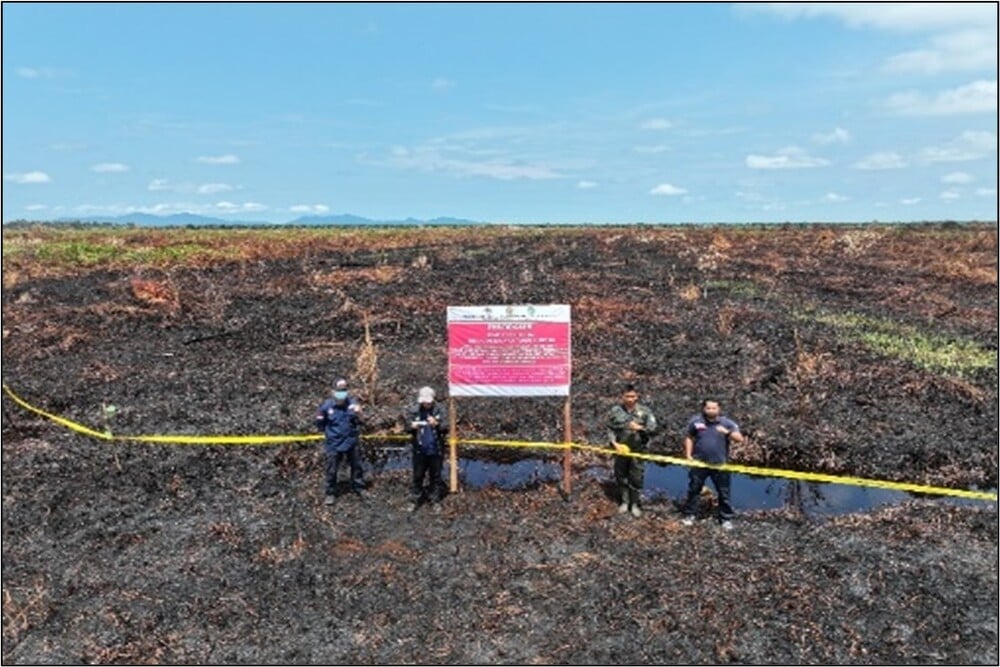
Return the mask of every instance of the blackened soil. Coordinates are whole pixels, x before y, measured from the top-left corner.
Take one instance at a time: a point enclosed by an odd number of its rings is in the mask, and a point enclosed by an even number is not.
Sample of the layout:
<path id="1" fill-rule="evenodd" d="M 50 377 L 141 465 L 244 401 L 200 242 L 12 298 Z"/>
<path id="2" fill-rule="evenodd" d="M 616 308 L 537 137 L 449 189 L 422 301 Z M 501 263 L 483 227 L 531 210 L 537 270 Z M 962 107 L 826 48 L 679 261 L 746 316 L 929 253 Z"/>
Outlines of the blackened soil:
<path id="1" fill-rule="evenodd" d="M 684 528 L 673 502 L 653 503 L 641 519 L 622 518 L 600 483 L 579 479 L 569 503 L 549 484 L 527 491 L 469 490 L 447 497 L 440 512 L 406 513 L 406 472 L 374 470 L 369 501 L 346 497 L 333 509 L 321 504 L 321 455 L 315 443 L 266 448 L 157 446 L 91 440 L 29 414 L 5 398 L 3 428 L 3 657 L 5 662 L 433 663 L 647 663 L 656 662 L 997 664 L 997 504 L 958 508 L 923 499 L 878 512 L 815 522 L 789 511 L 741 513 L 734 531 L 725 534 L 709 518 Z M 416 230 L 388 247 L 309 246 L 300 253 L 204 266 L 105 268 L 65 276 L 4 262 L 2 379 L 26 399 L 51 412 L 115 433 L 268 434 L 309 433 L 313 411 L 337 375 L 348 376 L 366 402 L 370 433 L 397 433 L 397 415 L 422 383 L 446 390 L 445 306 L 504 303 L 570 303 L 573 307 L 573 430 L 576 441 L 600 442 L 602 416 L 625 381 L 635 382 L 666 428 L 655 446 L 676 455 L 684 422 L 702 396 L 715 395 L 749 435 L 740 462 L 957 486 L 997 484 L 997 368 L 934 369 L 873 348 L 829 322 L 890 322 L 907 331 L 969 342 L 995 355 L 997 347 L 997 235 L 995 227 L 498 230 L 462 236 L 454 230 Z M 560 399 L 459 401 L 460 436 L 561 440 Z M 357 371 L 367 324 L 377 361 L 377 379 Z"/>

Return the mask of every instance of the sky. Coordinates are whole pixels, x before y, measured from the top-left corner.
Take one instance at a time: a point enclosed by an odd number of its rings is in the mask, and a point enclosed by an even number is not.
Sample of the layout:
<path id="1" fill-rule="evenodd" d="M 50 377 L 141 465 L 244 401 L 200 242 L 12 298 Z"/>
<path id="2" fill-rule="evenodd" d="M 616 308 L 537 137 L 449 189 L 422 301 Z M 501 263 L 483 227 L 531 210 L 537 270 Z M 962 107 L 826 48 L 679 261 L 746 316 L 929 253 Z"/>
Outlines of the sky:
<path id="1" fill-rule="evenodd" d="M 282 223 L 307 215 L 352 214 L 380 220 L 451 217 L 498 223 L 701 223 L 997 220 L 997 3 L 797 4 L 540 4 L 2 3 L 2 218 L 4 222 L 187 212 L 229 220 Z"/>

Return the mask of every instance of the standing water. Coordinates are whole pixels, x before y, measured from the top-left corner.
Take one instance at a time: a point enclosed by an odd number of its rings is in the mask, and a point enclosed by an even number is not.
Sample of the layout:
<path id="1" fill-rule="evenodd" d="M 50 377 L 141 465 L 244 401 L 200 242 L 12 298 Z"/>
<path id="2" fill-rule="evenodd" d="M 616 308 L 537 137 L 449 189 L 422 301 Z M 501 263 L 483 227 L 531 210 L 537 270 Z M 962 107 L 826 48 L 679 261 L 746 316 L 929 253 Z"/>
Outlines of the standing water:
<path id="1" fill-rule="evenodd" d="M 733 505 L 737 511 L 746 511 L 794 508 L 809 516 L 829 516 L 866 511 L 902 503 L 915 497 L 929 498 L 934 496 L 901 491 L 843 484 L 806 482 L 797 480 L 753 476 L 733 473 L 731 490 Z M 458 458 L 459 479 L 463 487 L 477 489 L 492 487 L 515 491 L 535 488 L 543 484 L 558 484 L 562 478 L 562 461 L 549 458 L 527 458 L 511 463 L 469 458 Z M 674 465 L 647 464 L 643 494 L 645 502 L 681 502 L 687 493 L 688 467 Z M 575 485 L 595 482 L 605 484 L 614 483 L 610 463 L 592 466 L 577 474 L 574 480 Z M 377 470 L 395 470 L 410 469 L 409 448 L 399 448 L 393 451 L 377 466 Z M 947 502 L 958 505 L 980 505 L 983 501 L 949 497 L 942 497 Z M 705 487 L 714 490 L 711 481 L 706 481 Z M 443 478 L 448 480 L 447 461 Z"/>

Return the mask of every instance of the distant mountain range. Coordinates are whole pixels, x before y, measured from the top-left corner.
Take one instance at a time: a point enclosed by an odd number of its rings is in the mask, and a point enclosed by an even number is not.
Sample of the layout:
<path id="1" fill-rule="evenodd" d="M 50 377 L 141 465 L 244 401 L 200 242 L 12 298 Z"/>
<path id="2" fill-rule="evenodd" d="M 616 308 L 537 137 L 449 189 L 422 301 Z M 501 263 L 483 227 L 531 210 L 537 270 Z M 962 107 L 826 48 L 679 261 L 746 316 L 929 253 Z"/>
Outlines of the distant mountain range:
<path id="1" fill-rule="evenodd" d="M 118 216 L 107 216 L 68 218 L 61 218 L 55 221 L 61 223 L 89 223 L 133 225 L 148 227 L 187 226 L 270 226 L 274 225 L 291 226 L 373 226 L 472 225 L 487 224 L 479 221 L 450 217 L 439 217 L 427 220 L 422 220 L 410 217 L 403 220 L 375 220 L 351 214 L 325 215 L 313 215 L 303 216 L 283 223 L 231 220 L 188 213 L 181 213 L 163 216 L 143 213 L 135 213 Z"/>

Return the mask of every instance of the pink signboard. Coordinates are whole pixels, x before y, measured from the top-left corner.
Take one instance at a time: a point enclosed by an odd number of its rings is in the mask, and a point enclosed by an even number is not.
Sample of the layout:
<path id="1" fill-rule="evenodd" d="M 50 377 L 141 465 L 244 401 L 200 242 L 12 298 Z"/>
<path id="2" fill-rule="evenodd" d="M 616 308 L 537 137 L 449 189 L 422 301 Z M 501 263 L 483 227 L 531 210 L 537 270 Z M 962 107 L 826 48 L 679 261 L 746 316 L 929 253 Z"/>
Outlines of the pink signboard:
<path id="1" fill-rule="evenodd" d="M 569 396 L 571 376 L 570 313 L 569 305 L 515 306 L 491 306 L 448 307 L 449 373 L 449 395 L 455 396 Z"/>

